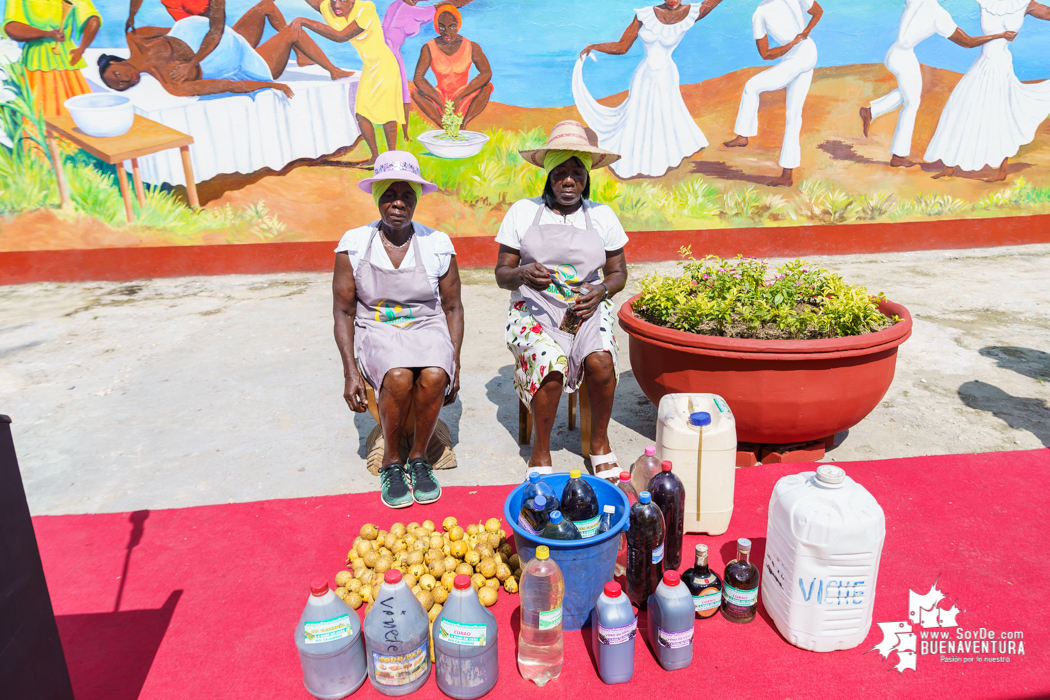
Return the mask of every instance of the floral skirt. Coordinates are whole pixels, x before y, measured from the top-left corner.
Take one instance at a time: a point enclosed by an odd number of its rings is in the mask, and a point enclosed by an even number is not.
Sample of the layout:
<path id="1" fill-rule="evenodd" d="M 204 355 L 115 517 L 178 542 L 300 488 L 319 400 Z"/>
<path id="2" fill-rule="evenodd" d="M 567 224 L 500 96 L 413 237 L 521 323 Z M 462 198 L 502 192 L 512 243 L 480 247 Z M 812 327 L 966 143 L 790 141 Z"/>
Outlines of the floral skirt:
<path id="1" fill-rule="evenodd" d="M 531 313 L 525 301 L 513 301 L 510 306 L 506 334 L 506 342 L 515 359 L 514 386 L 519 399 L 531 409 L 531 401 L 545 376 L 552 372 L 567 373 L 568 359 L 559 344 L 547 334 Z M 614 306 L 611 300 L 604 300 L 599 304 L 600 332 L 604 351 L 610 353 L 618 377 L 618 348 L 614 333 Z M 567 386 L 564 392 L 572 393 Z"/>

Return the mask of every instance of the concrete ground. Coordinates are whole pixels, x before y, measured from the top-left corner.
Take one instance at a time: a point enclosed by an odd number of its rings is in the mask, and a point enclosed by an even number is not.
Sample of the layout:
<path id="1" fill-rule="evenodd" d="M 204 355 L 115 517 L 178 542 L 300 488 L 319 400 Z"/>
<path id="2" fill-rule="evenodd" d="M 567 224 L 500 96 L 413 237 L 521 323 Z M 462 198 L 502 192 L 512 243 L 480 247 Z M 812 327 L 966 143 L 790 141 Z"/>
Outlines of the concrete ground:
<path id="1" fill-rule="evenodd" d="M 33 514 L 97 513 L 376 490 L 379 482 L 364 469 L 364 441 L 374 424 L 370 416 L 351 414 L 342 399 L 342 374 L 331 330 L 330 276 L 323 273 L 146 280 L 128 283 L 39 284 L 0 288 L 0 412 L 10 415 L 25 485 Z M 900 350 L 896 378 L 884 401 L 868 418 L 842 436 L 826 459 L 841 461 L 1050 447 L 1050 245 L 982 250 L 866 255 L 813 259 L 907 306 L 915 318 L 914 335 Z M 529 449 L 517 446 L 517 403 L 511 383 L 512 369 L 503 338 L 507 298 L 486 270 L 465 271 L 466 334 L 460 399 L 442 413 L 457 444 L 458 469 L 438 473 L 442 484 L 494 484 L 520 481 Z M 655 435 L 655 410 L 635 383 L 621 331 L 621 376 L 611 430 L 613 446 L 626 467 Z M 554 436 L 555 464 L 560 471 L 580 466 L 579 431 L 567 431 L 564 400 Z M 674 265 L 632 265 L 632 279 Z"/>

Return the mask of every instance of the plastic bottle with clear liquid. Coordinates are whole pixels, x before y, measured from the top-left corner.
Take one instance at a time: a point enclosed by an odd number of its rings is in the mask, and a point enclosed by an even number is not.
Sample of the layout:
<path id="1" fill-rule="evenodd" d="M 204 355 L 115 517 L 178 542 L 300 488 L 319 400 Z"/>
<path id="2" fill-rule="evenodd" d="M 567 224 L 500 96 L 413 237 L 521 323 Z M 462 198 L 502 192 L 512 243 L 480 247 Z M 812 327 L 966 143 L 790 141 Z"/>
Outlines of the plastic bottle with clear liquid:
<path id="1" fill-rule="evenodd" d="M 606 532 L 611 529 L 613 524 L 615 521 L 615 511 L 616 509 L 614 505 L 604 505 L 602 514 L 600 517 L 598 529 L 599 534 Z"/>
<path id="2" fill-rule="evenodd" d="M 650 479 L 661 471 L 661 462 L 656 456 L 656 448 L 653 446 L 647 446 L 644 451 L 644 454 L 638 458 L 631 468 L 630 475 L 630 480 L 636 492 L 639 493 L 648 489 L 648 484 Z"/>
<path id="3" fill-rule="evenodd" d="M 596 536 L 600 516 L 600 512 L 598 499 L 592 487 L 582 478 L 580 470 L 572 470 L 568 481 L 563 490 L 560 502 L 560 510 L 563 516 L 573 522 L 579 531 L 582 538 L 587 539 Z"/>
<path id="4" fill-rule="evenodd" d="M 518 666 L 522 677 L 542 686 L 560 676 L 563 663 L 562 607 L 564 596 L 564 579 L 559 567 L 549 556 L 549 548 L 542 545 L 536 548 L 536 556 L 525 565 L 519 590 L 521 623 L 518 650 Z"/>
<path id="5" fill-rule="evenodd" d="M 635 638 L 637 630 L 637 618 L 630 601 L 616 582 L 610 582 L 605 585 L 603 593 L 599 597 L 592 615 L 592 645 L 598 665 L 599 675 L 605 684 L 616 684 L 629 682 L 633 678 L 635 650 Z"/>
<path id="6" fill-rule="evenodd" d="M 650 596 L 656 588 L 664 569 L 664 527 L 662 514 L 658 506 L 651 502 L 651 495 L 646 490 L 639 495 L 639 501 L 630 508 L 630 525 L 627 535 L 627 566 L 626 571 L 627 593 L 631 601 L 640 607 L 645 607 Z"/>
<path id="7" fill-rule="evenodd" d="M 297 624 L 294 639 L 302 667 L 305 689 L 318 700 L 337 700 L 348 696 L 360 688 L 367 676 L 365 653 L 359 616 L 337 597 L 323 577 L 311 581 L 311 595 Z"/>
<path id="8" fill-rule="evenodd" d="M 554 511 L 550 515 L 547 525 L 540 534 L 540 537 L 544 539 L 561 540 L 577 540 L 582 539 L 580 532 L 572 522 L 562 516 L 561 511 Z"/>
<path id="9" fill-rule="evenodd" d="M 650 642 L 659 663 L 666 670 L 671 671 L 688 667 L 693 658 L 694 606 L 693 599 L 688 588 L 681 584 L 679 573 L 672 571 L 666 571 L 656 590 L 649 598 L 648 613 L 648 625 Z"/>
<path id="10" fill-rule="evenodd" d="M 498 631 L 494 615 L 482 606 L 468 576 L 460 574 L 454 578 L 454 587 L 432 626 L 435 656 L 435 671 L 438 688 L 447 695 L 458 700 L 474 700 L 490 692 L 498 680 L 499 672 L 497 653 Z"/>
<path id="11" fill-rule="evenodd" d="M 537 472 L 531 472 L 528 476 L 528 483 L 525 488 L 523 493 L 522 500 L 523 505 L 530 500 L 534 499 L 538 495 L 543 495 L 547 501 L 548 511 L 558 510 L 560 505 L 558 497 L 550 484 L 543 480 L 541 475 Z"/>
<path id="12" fill-rule="evenodd" d="M 525 502 L 519 514 L 517 525 L 532 535 L 539 535 L 545 528 L 549 520 L 550 513 L 555 509 L 550 508 L 545 496 L 539 495 Z"/>
<path id="13" fill-rule="evenodd" d="M 400 696 L 413 692 L 426 683 L 431 671 L 429 647 L 430 637 L 430 624 L 427 613 L 403 579 L 399 569 L 391 569 L 385 572 L 383 582 L 374 596 L 374 602 L 365 619 L 363 627 L 367 653 L 368 673 L 372 685 L 383 695 Z"/>
<path id="14" fill-rule="evenodd" d="M 678 570 L 682 560 L 682 545 L 684 529 L 684 518 L 686 494 L 683 483 L 672 471 L 672 463 L 666 460 L 662 462 L 661 472 L 651 479 L 648 490 L 654 503 L 658 505 L 664 517 L 665 531 L 665 569 Z"/>

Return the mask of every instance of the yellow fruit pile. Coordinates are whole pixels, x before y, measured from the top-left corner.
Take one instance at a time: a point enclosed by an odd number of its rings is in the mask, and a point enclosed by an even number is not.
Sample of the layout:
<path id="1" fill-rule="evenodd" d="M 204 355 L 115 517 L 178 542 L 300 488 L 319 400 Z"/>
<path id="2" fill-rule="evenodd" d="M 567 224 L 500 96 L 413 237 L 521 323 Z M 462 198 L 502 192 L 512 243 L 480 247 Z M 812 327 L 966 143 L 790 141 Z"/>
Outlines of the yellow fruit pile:
<path id="1" fill-rule="evenodd" d="M 363 525 L 347 556 L 347 563 L 351 569 L 336 573 L 336 594 L 355 610 L 366 604 L 369 611 L 386 571 L 395 568 L 401 571 L 404 580 L 428 613 L 432 622 L 436 618 L 453 587 L 455 577 L 460 574 L 469 576 L 482 604 L 489 607 L 496 603 L 500 586 L 509 594 L 517 593 L 521 564 L 517 554 L 513 554 L 499 519 L 495 518 L 461 527 L 454 516 L 443 519 L 440 533 L 433 521 L 392 524 L 389 531 L 379 529 L 371 522 Z"/>

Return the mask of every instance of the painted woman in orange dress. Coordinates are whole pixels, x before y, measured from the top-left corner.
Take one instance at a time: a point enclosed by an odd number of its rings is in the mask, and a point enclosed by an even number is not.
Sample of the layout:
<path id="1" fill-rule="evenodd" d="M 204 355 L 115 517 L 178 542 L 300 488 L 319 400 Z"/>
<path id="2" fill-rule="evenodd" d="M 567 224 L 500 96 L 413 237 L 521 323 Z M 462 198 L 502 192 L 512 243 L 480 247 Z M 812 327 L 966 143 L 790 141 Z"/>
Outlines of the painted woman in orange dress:
<path id="1" fill-rule="evenodd" d="M 491 82 L 492 74 L 489 62 L 481 47 L 458 34 L 461 23 L 461 13 L 453 5 L 441 5 L 436 10 L 435 27 L 439 36 L 425 44 L 421 50 L 414 77 L 414 84 L 410 90 L 413 101 L 427 118 L 440 128 L 446 103 L 450 101 L 454 104 L 456 113 L 463 116 L 462 128 L 466 126 L 484 110 L 494 89 Z M 433 86 L 426 78 L 427 70 L 432 70 L 437 84 Z M 478 72 L 471 80 L 469 75 L 472 65 Z"/>

